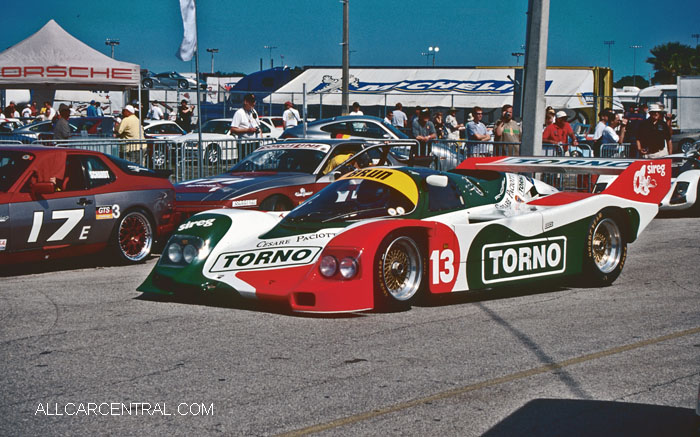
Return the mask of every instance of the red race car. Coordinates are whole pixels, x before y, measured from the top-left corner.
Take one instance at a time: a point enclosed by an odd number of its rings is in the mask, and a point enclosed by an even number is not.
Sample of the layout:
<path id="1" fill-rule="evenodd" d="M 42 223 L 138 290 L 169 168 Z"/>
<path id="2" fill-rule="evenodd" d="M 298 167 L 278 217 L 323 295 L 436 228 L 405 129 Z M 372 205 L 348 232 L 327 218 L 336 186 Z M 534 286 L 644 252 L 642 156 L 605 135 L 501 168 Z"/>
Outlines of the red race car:
<path id="1" fill-rule="evenodd" d="M 154 171 L 115 157 L 92 151 L 74 149 L 24 146 L 0 146 L 0 264 L 6 264 L 89 254 L 107 249 L 122 263 L 134 263 L 142 261 L 150 255 L 154 241 L 169 234 L 173 229 L 172 211 L 174 199 L 174 189 L 166 174 Z"/>

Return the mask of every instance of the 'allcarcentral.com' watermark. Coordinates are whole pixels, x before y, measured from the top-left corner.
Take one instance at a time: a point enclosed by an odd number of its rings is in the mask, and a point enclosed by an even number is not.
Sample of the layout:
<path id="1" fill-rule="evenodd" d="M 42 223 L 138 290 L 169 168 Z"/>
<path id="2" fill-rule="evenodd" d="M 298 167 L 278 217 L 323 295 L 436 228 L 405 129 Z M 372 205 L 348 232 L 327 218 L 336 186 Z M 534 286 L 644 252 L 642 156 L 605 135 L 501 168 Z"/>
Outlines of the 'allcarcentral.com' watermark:
<path id="1" fill-rule="evenodd" d="M 150 403 L 146 402 L 82 402 L 50 403 L 38 403 L 34 415 L 57 416 L 173 416 L 214 416 L 214 404 L 180 402 L 171 404 L 163 402 Z"/>

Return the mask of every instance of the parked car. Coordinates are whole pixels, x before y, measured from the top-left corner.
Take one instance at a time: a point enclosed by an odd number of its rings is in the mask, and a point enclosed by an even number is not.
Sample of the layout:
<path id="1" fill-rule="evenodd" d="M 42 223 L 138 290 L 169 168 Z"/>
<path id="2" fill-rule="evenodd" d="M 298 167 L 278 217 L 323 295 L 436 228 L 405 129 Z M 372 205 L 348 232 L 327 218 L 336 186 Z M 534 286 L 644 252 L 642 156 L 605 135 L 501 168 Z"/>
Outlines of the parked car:
<path id="1" fill-rule="evenodd" d="M 214 119 L 206 121 L 202 126 L 203 158 L 210 164 L 218 164 L 221 160 L 225 161 L 238 159 L 238 152 L 235 141 L 239 138 L 230 134 L 230 127 L 232 119 L 227 119 Z M 173 141 L 177 144 L 187 143 L 185 152 L 188 159 L 198 159 L 197 152 L 199 137 L 196 129 L 194 132 L 174 138 Z M 260 123 L 260 138 L 272 138 L 271 128 L 266 123 Z"/>
<path id="2" fill-rule="evenodd" d="M 110 117 L 77 117 L 69 119 L 69 126 L 72 137 L 113 137 L 114 122 L 114 118 Z M 39 121 L 16 128 L 12 132 L 0 134 L 0 139 L 14 140 L 29 144 L 39 140 L 49 140 L 53 138 L 53 125 L 52 121 Z"/>
<path id="3" fill-rule="evenodd" d="M 2 118 L 0 121 L 0 134 L 4 133 L 6 134 L 11 133 L 15 130 L 23 126 L 24 124 L 21 120 L 14 118 Z"/>
<path id="4" fill-rule="evenodd" d="M 670 162 L 635 161 L 626 169 L 614 167 L 615 162 L 578 158 L 488 158 L 472 158 L 454 172 L 447 173 L 423 168 L 372 166 L 371 160 L 335 181 L 287 214 L 221 208 L 195 215 L 177 228 L 152 272 L 137 289 L 144 292 L 170 294 L 188 290 L 229 293 L 260 300 L 285 301 L 293 311 L 326 313 L 363 311 L 373 309 L 403 309 L 429 295 L 507 286 L 521 286 L 551 279 L 606 286 L 612 284 L 622 271 L 627 255 L 627 244 L 634 241 L 657 213 L 659 200 L 666 194 L 670 181 Z M 601 194 L 571 195 L 527 176 L 494 170 L 524 168 L 528 171 L 579 171 L 586 169 L 622 172 L 617 182 Z M 635 175 L 646 165 L 656 165 L 646 193 L 635 191 Z"/>
<path id="5" fill-rule="evenodd" d="M 364 116 L 342 116 L 318 120 L 307 123 L 306 136 L 304 136 L 304 129 L 302 124 L 286 129 L 279 138 L 311 138 L 326 139 L 330 138 L 341 139 L 357 139 L 361 138 L 382 139 L 408 139 L 409 137 L 395 127 L 384 123 L 379 117 Z"/>
<path id="6" fill-rule="evenodd" d="M 175 208 L 180 222 L 193 214 L 215 208 L 228 208 L 257 209 L 267 211 L 288 211 L 304 201 L 334 180 L 336 174 L 332 171 L 338 166 L 342 166 L 342 161 L 363 150 L 370 148 L 367 157 L 378 164 L 384 155 L 387 163 L 398 165 L 402 163 L 389 151 L 390 145 L 376 145 L 360 140 L 289 140 L 261 146 L 226 172 L 216 176 L 185 181 L 175 185 L 176 193 L 176 201 Z"/>
<path id="7" fill-rule="evenodd" d="M 266 122 L 267 123 L 271 126 L 284 130 L 284 126 L 283 119 L 281 116 L 260 116 L 259 119 Z"/>
<path id="8" fill-rule="evenodd" d="M 155 240 L 169 235 L 174 226 L 172 214 L 174 190 L 165 173 L 159 173 L 109 155 L 78 149 L 32 146 L 0 146 L 0 264 L 30 262 L 95 253 L 106 249 L 120 262 L 135 263 L 145 260 L 150 254 Z"/>
<path id="9" fill-rule="evenodd" d="M 165 72 L 156 74 L 150 73 L 142 79 L 142 84 L 144 88 L 186 89 L 196 89 L 198 82 L 200 89 L 207 89 L 207 83 L 201 80 L 197 81 L 194 79 L 186 77 L 176 72 Z"/>
<path id="10" fill-rule="evenodd" d="M 148 139 L 160 139 L 164 140 L 171 139 L 187 134 L 176 122 L 167 120 L 146 120 L 144 123 L 144 136 Z"/>

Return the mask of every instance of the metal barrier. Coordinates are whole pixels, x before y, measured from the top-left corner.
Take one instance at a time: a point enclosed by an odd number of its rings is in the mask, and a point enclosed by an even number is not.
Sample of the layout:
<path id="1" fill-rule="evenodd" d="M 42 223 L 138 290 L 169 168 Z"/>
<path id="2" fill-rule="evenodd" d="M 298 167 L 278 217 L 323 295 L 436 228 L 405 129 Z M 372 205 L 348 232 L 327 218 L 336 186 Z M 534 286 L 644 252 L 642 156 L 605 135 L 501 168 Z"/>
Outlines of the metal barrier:
<path id="1" fill-rule="evenodd" d="M 96 139 L 38 140 L 32 144 L 56 147 L 69 147 L 95 151 L 118 157 L 155 170 L 172 170 L 172 180 L 176 182 L 201 177 L 207 177 L 222 173 L 263 144 L 274 142 L 274 139 L 245 139 L 203 140 L 201 145 L 196 141 L 187 141 L 181 142 L 170 140 L 131 140 L 112 138 Z"/>
<path id="2" fill-rule="evenodd" d="M 630 152 L 630 143 L 607 143 L 601 145 L 600 152 L 600 157 L 607 158 L 626 158 L 631 157 Z"/>

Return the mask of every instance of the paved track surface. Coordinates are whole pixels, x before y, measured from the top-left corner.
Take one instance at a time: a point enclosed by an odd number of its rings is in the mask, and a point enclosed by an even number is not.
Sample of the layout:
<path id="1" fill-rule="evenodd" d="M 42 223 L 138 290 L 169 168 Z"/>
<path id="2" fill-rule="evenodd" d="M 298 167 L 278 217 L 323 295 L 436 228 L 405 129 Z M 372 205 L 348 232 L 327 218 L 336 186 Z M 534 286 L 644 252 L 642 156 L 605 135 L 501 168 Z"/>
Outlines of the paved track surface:
<path id="1" fill-rule="evenodd" d="M 700 220 L 684 218 L 655 219 L 639 241 L 631 245 L 625 270 L 613 286 L 606 288 L 558 288 L 465 294 L 406 312 L 339 317 L 301 317 L 273 308 L 234 301 L 193 302 L 143 298 L 135 289 L 156 262 L 132 267 L 97 267 L 87 261 L 53 264 L 38 272 L 15 270 L 0 277 L 0 435 L 95 435 L 99 434 L 156 435 L 276 435 L 456 435 L 693 435 L 699 426 L 695 414 L 700 374 L 700 293 L 698 283 L 700 252 Z M 103 404 L 89 415 L 67 416 L 90 403 Z M 210 415 L 178 415 L 203 403 Z M 151 414 L 135 404 L 123 411 L 119 404 L 151 403 Z"/>

